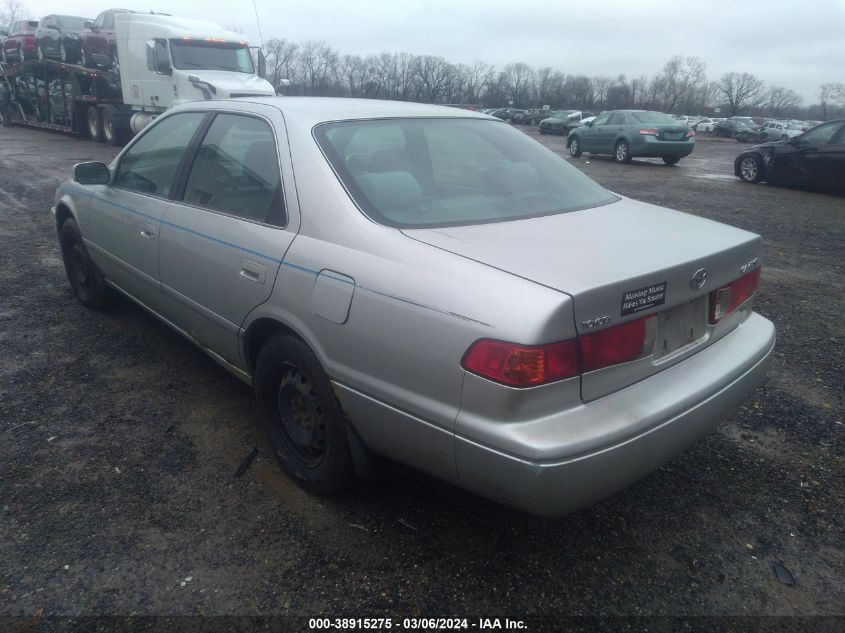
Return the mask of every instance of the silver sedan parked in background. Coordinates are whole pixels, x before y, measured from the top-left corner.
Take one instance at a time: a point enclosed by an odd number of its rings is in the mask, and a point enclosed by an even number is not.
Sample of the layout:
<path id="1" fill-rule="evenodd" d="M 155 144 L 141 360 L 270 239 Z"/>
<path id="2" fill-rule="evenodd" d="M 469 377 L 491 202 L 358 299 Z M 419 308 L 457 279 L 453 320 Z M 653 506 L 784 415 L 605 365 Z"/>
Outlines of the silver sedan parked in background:
<path id="1" fill-rule="evenodd" d="M 557 515 L 602 498 L 640 478 L 707 433 L 762 381 L 775 336 L 773 324 L 751 310 L 759 278 L 760 237 L 746 231 L 615 195 L 518 130 L 486 115 L 444 107 L 363 100 L 247 97 L 240 100 L 184 104 L 159 117 L 109 165 L 83 162 L 57 191 L 53 211 L 70 285 L 84 306 L 104 309 L 119 293 L 144 306 L 254 388 L 269 440 L 284 470 L 310 491 L 329 494 L 349 485 L 374 451 L 496 500 L 542 514 Z"/>

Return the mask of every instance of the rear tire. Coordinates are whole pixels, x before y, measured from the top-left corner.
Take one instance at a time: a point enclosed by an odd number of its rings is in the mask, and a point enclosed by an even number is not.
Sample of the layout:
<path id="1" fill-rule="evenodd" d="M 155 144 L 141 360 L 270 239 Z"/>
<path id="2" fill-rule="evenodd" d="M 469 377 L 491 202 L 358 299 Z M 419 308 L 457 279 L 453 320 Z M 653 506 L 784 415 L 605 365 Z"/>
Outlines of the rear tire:
<path id="1" fill-rule="evenodd" d="M 95 106 L 89 106 L 86 116 L 86 124 L 89 136 L 93 141 L 100 142 L 104 142 L 102 120 L 98 108 Z"/>
<path id="2" fill-rule="evenodd" d="M 682 157 L 680 156 L 663 156 L 662 158 L 665 165 L 670 166 L 676 165 Z"/>
<path id="3" fill-rule="evenodd" d="M 623 139 L 617 142 L 615 147 L 614 154 L 614 160 L 621 163 L 630 163 L 632 158 L 630 154 L 630 149 L 627 141 Z"/>
<path id="4" fill-rule="evenodd" d="M 111 146 L 116 146 L 120 144 L 121 134 L 115 121 L 114 110 L 112 106 L 105 106 L 102 111 L 102 127 L 103 141 Z"/>
<path id="5" fill-rule="evenodd" d="M 354 463 L 351 455 L 345 419 L 332 389 L 330 381 L 316 356 L 302 340 L 288 335 L 276 335 L 269 339 L 262 348 L 257 359 L 254 375 L 255 392 L 265 432 L 282 467 L 300 486 L 311 492 L 322 495 L 332 494 L 350 486 L 354 481 Z"/>
<path id="6" fill-rule="evenodd" d="M 582 151 L 580 147 L 580 143 L 577 136 L 573 136 L 569 142 L 569 150 L 570 156 L 574 158 L 578 158 L 582 155 Z"/>
<path id="7" fill-rule="evenodd" d="M 99 310 L 107 308 L 114 304 L 119 296 L 106 284 L 102 274 L 91 259 L 85 246 L 78 225 L 74 219 L 68 219 L 63 223 L 60 233 L 60 243 L 64 265 L 71 287 L 78 301 L 87 308 Z"/>
<path id="8" fill-rule="evenodd" d="M 756 183 L 761 181 L 763 177 L 762 163 L 758 156 L 754 155 L 747 155 L 740 160 L 739 173 L 739 177 L 744 181 L 750 183 Z"/>

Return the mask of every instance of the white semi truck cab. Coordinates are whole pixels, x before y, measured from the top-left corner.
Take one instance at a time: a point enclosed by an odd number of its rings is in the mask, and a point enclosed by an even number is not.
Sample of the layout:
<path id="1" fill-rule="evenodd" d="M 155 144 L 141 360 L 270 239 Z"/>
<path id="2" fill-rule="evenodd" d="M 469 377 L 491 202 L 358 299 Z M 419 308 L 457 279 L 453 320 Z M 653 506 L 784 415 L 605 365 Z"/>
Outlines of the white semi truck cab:
<path id="1" fill-rule="evenodd" d="M 120 80 L 123 102 L 132 112 L 129 124 L 133 132 L 137 132 L 168 108 L 185 102 L 251 96 L 275 96 L 274 87 L 264 79 L 264 59 L 259 47 L 251 47 L 239 34 L 225 30 L 213 22 L 153 14 L 121 13 L 115 15 L 115 24 Z"/>

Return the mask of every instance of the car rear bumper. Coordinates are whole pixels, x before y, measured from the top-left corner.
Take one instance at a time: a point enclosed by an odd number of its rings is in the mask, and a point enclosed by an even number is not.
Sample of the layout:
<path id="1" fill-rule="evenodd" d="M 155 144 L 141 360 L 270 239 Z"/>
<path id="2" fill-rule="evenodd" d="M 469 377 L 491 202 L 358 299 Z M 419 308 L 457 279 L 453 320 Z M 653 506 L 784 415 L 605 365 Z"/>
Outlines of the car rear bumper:
<path id="1" fill-rule="evenodd" d="M 775 329 L 772 323 L 753 312 L 736 330 L 687 360 L 626 388 L 600 399 L 543 420 L 541 426 L 530 422 L 532 432 L 560 435 L 559 459 L 539 461 L 516 454 L 509 454 L 458 435 L 455 439 L 456 460 L 460 485 L 474 492 L 537 514 L 554 516 L 564 514 L 608 496 L 641 478 L 710 432 L 764 380 L 769 359 L 775 340 Z M 619 425 L 632 429 L 630 436 L 620 438 Z M 512 438 L 519 435 L 519 431 L 499 423 Z M 578 449 L 586 443 L 581 435 L 589 436 L 589 450 Z M 608 439 L 602 442 L 602 432 Z"/>
<path id="2" fill-rule="evenodd" d="M 638 142 L 632 141 L 631 146 L 631 154 L 634 156 L 651 157 L 674 156 L 686 156 L 693 152 L 694 146 L 694 141 L 689 140 L 679 141 L 665 141 L 659 140 L 651 136 L 645 136 Z"/>

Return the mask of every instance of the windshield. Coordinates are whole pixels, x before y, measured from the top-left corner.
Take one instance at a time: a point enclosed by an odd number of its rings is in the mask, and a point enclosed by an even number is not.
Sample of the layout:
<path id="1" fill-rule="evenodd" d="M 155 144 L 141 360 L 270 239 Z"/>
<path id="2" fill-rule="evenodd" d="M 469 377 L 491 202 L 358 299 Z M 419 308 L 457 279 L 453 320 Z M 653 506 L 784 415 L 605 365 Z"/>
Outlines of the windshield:
<path id="1" fill-rule="evenodd" d="M 632 112 L 631 115 L 639 121 L 643 123 L 662 124 L 678 124 L 677 120 L 663 113 L 647 111 L 648 112 Z"/>
<path id="2" fill-rule="evenodd" d="M 218 70 L 253 74 L 254 70 L 252 59 L 248 49 L 244 43 L 230 42 L 210 42 L 202 40 L 178 39 L 170 39 L 172 60 L 175 68 L 183 70 L 197 69 L 208 70 Z"/>
<path id="3" fill-rule="evenodd" d="M 323 124 L 315 128 L 314 135 L 343 184 L 360 208 L 375 221 L 390 226 L 406 228 L 423 228 L 494 222 L 557 214 L 614 202 L 618 197 L 604 189 L 565 161 L 524 134 L 506 125 L 487 120 L 455 119 L 397 119 L 393 120 L 355 121 Z"/>
<path id="4" fill-rule="evenodd" d="M 574 114 L 578 111 L 573 111 L 570 110 L 566 111 L 558 111 L 554 112 L 551 116 L 553 118 L 559 118 L 563 119 L 567 118 L 573 114 Z"/>
<path id="5" fill-rule="evenodd" d="M 84 22 L 88 19 L 84 18 L 71 16 L 58 16 L 57 21 L 59 28 L 71 30 L 80 30 L 84 29 Z"/>

